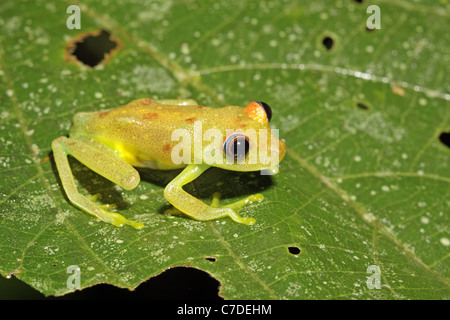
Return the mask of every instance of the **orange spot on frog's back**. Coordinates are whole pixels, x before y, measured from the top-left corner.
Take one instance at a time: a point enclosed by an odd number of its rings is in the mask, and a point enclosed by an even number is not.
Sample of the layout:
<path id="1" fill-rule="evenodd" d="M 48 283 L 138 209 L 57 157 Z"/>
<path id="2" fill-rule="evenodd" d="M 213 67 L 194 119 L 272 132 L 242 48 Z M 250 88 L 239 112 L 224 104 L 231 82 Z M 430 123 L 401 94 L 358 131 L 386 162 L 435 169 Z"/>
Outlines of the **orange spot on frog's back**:
<path id="1" fill-rule="evenodd" d="M 147 113 L 143 115 L 143 119 L 150 120 L 158 118 L 158 113 Z"/>
<path id="2" fill-rule="evenodd" d="M 190 123 L 194 123 L 195 120 L 196 122 L 197 118 L 193 117 L 191 118 L 185 119 L 186 122 Z"/>
<path id="3" fill-rule="evenodd" d="M 145 106 L 150 105 L 153 101 L 153 99 L 149 98 L 143 98 L 138 100 L 140 105 Z"/>
<path id="4" fill-rule="evenodd" d="M 167 152 L 170 151 L 171 147 L 170 149 L 170 144 L 165 144 L 163 147 L 163 151 Z"/>
<path id="5" fill-rule="evenodd" d="M 109 114 L 109 112 L 101 112 L 100 114 L 99 112 L 99 117 L 102 118 L 103 118 Z"/>

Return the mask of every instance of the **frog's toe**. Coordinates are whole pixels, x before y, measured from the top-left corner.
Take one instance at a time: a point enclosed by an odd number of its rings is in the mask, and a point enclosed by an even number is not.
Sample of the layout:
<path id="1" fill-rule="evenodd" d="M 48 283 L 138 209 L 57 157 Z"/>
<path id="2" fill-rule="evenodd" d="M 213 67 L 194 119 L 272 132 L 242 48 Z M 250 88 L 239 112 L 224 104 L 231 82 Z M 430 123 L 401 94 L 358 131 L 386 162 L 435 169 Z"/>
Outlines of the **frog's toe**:
<path id="1" fill-rule="evenodd" d="M 253 225 L 256 221 L 256 219 L 252 218 L 243 217 L 238 215 L 234 210 L 230 210 L 229 217 L 236 222 L 241 223 L 248 225 Z"/>
<path id="2" fill-rule="evenodd" d="M 241 223 L 248 225 L 252 225 L 257 221 L 253 218 L 249 218 L 243 217 L 238 214 L 241 209 L 246 205 L 251 204 L 255 202 L 261 202 L 265 197 L 261 194 L 257 194 L 251 195 L 245 198 L 227 205 L 221 206 L 219 204 L 221 196 L 221 192 L 217 192 L 212 195 L 211 207 L 218 208 L 229 208 L 228 215 L 232 220 Z"/>
<path id="3" fill-rule="evenodd" d="M 220 199 L 222 195 L 220 192 L 215 192 L 212 196 L 212 200 L 210 206 L 216 208 L 218 208 L 219 207 Z"/>
<path id="4" fill-rule="evenodd" d="M 170 208 L 166 210 L 165 209 L 164 214 L 171 215 L 181 215 L 184 213 L 182 212 L 176 208 Z"/>
<path id="5" fill-rule="evenodd" d="M 142 223 L 133 221 L 127 219 L 121 215 L 116 213 L 103 210 L 105 214 L 105 220 L 103 221 L 113 224 L 114 226 L 121 227 L 125 225 L 129 225 L 136 229 L 141 229 L 145 226 Z"/>
<path id="6" fill-rule="evenodd" d="M 98 207 L 105 211 L 113 210 L 113 211 L 117 209 L 118 206 L 115 204 L 104 204 L 100 205 L 96 204 Z M 96 201 L 102 198 L 102 195 L 99 193 L 89 196 L 89 200 L 90 200 L 93 202 L 98 202 Z"/>
<path id="7" fill-rule="evenodd" d="M 251 195 L 245 198 L 230 204 L 224 206 L 232 209 L 238 212 L 245 206 L 249 204 L 251 204 L 255 202 L 261 202 L 264 198 L 265 197 L 261 194 L 253 194 L 255 195 Z"/>
<path id="8" fill-rule="evenodd" d="M 100 193 L 96 193 L 96 194 L 89 196 L 88 199 L 94 202 L 101 198 L 102 197 Z"/>

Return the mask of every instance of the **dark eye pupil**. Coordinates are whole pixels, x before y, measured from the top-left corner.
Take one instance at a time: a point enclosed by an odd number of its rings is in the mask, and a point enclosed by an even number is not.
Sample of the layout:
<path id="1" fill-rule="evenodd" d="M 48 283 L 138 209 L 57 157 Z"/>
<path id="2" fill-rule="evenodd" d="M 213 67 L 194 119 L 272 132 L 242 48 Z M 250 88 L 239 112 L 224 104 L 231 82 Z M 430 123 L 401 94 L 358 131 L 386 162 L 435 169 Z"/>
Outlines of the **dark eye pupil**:
<path id="1" fill-rule="evenodd" d="M 249 149 L 249 145 L 248 141 L 244 138 L 238 138 L 234 140 L 232 153 L 234 157 L 239 158 L 243 158 L 247 154 Z"/>
<path id="2" fill-rule="evenodd" d="M 264 102 L 260 101 L 257 101 L 258 104 L 263 107 L 267 116 L 268 121 L 270 122 L 270 121 L 272 117 L 272 111 L 269 105 Z"/>
<path id="3" fill-rule="evenodd" d="M 243 135 L 233 135 L 228 138 L 226 143 L 225 144 L 225 150 L 228 157 L 231 157 L 237 159 L 241 159 L 245 157 L 249 151 L 250 145 L 247 137 Z"/>

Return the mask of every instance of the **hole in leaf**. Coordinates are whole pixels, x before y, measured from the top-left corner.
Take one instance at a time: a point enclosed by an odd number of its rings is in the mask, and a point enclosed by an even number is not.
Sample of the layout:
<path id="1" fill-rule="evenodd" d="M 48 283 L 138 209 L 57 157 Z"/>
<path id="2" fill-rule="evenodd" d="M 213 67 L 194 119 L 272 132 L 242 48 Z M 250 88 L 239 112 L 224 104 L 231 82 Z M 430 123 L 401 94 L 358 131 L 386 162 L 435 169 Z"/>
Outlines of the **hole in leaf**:
<path id="1" fill-rule="evenodd" d="M 290 246 L 292 247 L 288 247 L 289 252 L 294 255 L 297 255 L 301 253 L 301 249 L 295 246 Z"/>
<path id="2" fill-rule="evenodd" d="M 204 258 L 206 259 L 206 260 L 211 262 L 215 262 L 217 259 L 215 257 L 211 257 L 209 256 Z"/>
<path id="3" fill-rule="evenodd" d="M 358 102 L 356 105 L 359 109 L 364 110 L 368 110 L 369 108 L 367 105 L 361 102 Z"/>
<path id="4" fill-rule="evenodd" d="M 439 137 L 439 140 L 446 146 L 450 148 L 450 131 L 448 132 L 442 132 Z"/>
<path id="5" fill-rule="evenodd" d="M 364 1 L 362 0 L 354 0 L 354 2 L 362 4 L 361 3 Z"/>
<path id="6" fill-rule="evenodd" d="M 66 60 L 78 64 L 82 64 L 91 68 L 98 66 L 100 64 L 104 64 L 108 63 L 111 56 L 122 47 L 121 41 L 113 36 L 107 30 L 98 30 L 93 32 L 83 33 L 68 42 L 66 49 Z"/>
<path id="7" fill-rule="evenodd" d="M 323 38 L 322 43 L 327 50 L 329 51 L 333 48 L 334 44 L 334 42 L 333 38 L 332 38 L 328 36 L 327 36 Z"/>

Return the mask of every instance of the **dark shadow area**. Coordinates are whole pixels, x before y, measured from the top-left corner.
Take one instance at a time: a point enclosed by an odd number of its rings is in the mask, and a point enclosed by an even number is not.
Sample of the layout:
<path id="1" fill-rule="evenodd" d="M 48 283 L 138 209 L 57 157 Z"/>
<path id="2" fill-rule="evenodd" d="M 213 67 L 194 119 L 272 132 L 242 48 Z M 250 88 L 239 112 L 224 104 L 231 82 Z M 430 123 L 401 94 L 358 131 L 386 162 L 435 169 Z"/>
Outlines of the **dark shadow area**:
<path id="1" fill-rule="evenodd" d="M 182 189 L 208 204 L 210 203 L 212 194 L 219 191 L 222 195 L 221 200 L 221 204 L 226 204 L 256 193 L 260 193 L 269 188 L 273 185 L 270 175 L 261 175 L 260 172 L 242 172 L 230 171 L 217 168 L 210 168 L 198 178 L 187 185 Z M 138 168 L 142 180 L 164 187 L 182 171 L 180 170 L 172 170 L 168 171 Z M 162 214 L 173 206 L 164 204 L 158 211 L 159 214 Z M 180 217 L 190 218 L 180 214 Z"/>
<path id="2" fill-rule="evenodd" d="M 46 297 L 20 280 L 14 277 L 7 279 L 0 276 L 0 300 L 9 299 L 25 299 L 68 300 L 92 300 L 115 299 L 166 299 L 195 300 L 199 299 L 206 300 L 222 300 L 218 293 L 220 283 L 206 272 L 190 267 L 175 267 L 167 270 L 159 275 L 148 280 L 137 287 L 134 291 L 118 288 L 111 285 L 103 284 L 97 285 L 59 297 Z"/>
<path id="3" fill-rule="evenodd" d="M 82 193 L 86 196 L 100 194 L 100 198 L 94 201 L 100 205 L 105 204 L 113 204 L 117 206 L 117 210 L 123 210 L 129 208 L 129 204 L 125 202 L 121 194 L 114 187 L 115 184 L 98 174 L 89 169 L 73 157 L 69 156 L 68 158 L 70 167 L 75 180 L 79 186 L 78 191 L 80 192 L 82 187 L 86 190 L 88 194 Z M 53 173 L 57 179 L 60 188 L 66 201 L 70 204 L 70 202 L 63 188 L 53 156 L 53 152 L 49 152 L 49 156 L 51 163 Z"/>
<path id="4" fill-rule="evenodd" d="M 184 190 L 208 204 L 209 204 L 213 193 L 218 192 L 222 193 L 221 203 L 225 204 L 233 201 L 227 199 L 231 198 L 235 201 L 246 196 L 262 192 L 273 185 L 270 175 L 261 175 L 260 172 L 241 172 L 219 169 L 214 167 L 209 169 L 198 178 L 192 182 L 183 187 Z M 100 194 L 100 198 L 94 201 L 100 204 L 113 204 L 117 206 L 117 212 L 129 208 L 129 204 L 122 197 L 121 192 L 114 188 L 115 184 L 98 174 L 94 172 L 74 158 L 69 156 L 69 162 L 73 175 L 79 186 L 79 191 L 83 188 L 87 191 L 82 193 L 87 196 L 91 195 Z M 157 185 L 163 188 L 183 170 L 159 170 L 143 168 L 137 168 L 139 172 L 141 180 Z M 57 178 L 59 186 L 63 190 L 52 152 L 49 155 L 53 172 Z M 168 209 L 173 207 L 170 205 L 164 204 L 156 213 L 163 214 Z M 70 202 L 67 197 L 64 191 L 63 192 L 66 201 Z M 130 192 L 126 190 L 122 192 Z"/>

